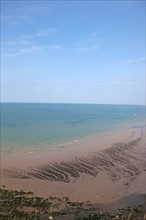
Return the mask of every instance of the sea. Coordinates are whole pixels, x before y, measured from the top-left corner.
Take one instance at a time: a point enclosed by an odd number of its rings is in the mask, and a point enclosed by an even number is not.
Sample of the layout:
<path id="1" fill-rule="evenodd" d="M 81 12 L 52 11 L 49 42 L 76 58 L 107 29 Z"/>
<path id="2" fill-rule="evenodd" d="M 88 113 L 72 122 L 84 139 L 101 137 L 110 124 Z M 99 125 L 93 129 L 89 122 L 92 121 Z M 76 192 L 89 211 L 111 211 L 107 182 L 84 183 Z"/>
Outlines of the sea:
<path id="1" fill-rule="evenodd" d="M 145 127 L 145 106 L 135 105 L 123 105 L 89 104 L 64 104 L 30 103 L 0 103 L 1 117 L 1 150 L 7 152 L 19 149 L 19 150 L 24 149 L 38 150 L 45 149 L 62 146 L 66 143 L 81 140 L 79 139 L 90 137 L 94 135 L 102 135 L 113 131 L 117 131 L 123 128 L 138 127 Z"/>

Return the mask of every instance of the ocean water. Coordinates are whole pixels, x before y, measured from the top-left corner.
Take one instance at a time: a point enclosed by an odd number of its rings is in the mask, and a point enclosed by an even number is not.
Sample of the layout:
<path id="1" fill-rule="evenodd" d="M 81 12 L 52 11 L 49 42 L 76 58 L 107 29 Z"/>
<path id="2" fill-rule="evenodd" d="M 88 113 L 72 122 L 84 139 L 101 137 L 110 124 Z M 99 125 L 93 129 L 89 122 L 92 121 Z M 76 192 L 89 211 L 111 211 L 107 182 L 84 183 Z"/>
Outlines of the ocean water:
<path id="1" fill-rule="evenodd" d="M 50 148 L 59 144 L 65 143 L 69 141 L 79 140 L 79 139 L 97 134 L 101 134 L 109 132 L 120 129 L 124 127 L 132 126 L 135 127 L 141 126 L 145 126 L 145 106 L 127 105 L 113 105 L 79 104 L 55 104 L 23 103 L 1 103 L 1 148 L 3 151 L 7 151 L 15 149 L 27 148 L 36 149 Z"/>

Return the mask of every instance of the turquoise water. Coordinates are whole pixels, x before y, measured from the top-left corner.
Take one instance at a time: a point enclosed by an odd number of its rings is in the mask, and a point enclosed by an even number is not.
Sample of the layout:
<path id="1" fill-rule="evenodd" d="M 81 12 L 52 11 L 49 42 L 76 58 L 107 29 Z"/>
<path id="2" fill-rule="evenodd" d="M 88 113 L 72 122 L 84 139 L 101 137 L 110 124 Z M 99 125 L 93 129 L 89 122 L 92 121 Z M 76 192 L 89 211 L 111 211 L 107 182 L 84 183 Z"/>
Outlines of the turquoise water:
<path id="1" fill-rule="evenodd" d="M 24 104 L 12 103 L 1 103 L 1 146 L 3 150 L 14 149 L 16 148 L 27 147 L 39 148 L 48 147 L 55 143 L 62 143 L 66 141 L 70 141 L 92 135 L 97 134 L 101 134 L 112 131 L 114 129 L 119 129 L 123 127 L 128 125 L 135 126 L 144 126 L 144 116 L 145 111 L 144 106 L 120 105 L 106 105 L 84 104 L 30 104 L 22 103 Z"/>

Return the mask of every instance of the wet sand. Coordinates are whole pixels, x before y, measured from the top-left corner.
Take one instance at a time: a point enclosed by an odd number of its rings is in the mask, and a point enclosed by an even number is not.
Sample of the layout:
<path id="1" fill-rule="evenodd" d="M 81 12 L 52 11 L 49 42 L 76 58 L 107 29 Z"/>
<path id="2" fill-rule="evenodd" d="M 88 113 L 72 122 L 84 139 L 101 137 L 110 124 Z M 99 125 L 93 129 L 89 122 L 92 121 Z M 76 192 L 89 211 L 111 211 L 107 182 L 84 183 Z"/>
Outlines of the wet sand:
<path id="1" fill-rule="evenodd" d="M 9 189 L 15 189 L 20 190 L 33 191 L 35 195 L 44 197 L 53 196 L 61 197 L 66 196 L 71 198 L 71 200 L 80 202 L 89 201 L 93 203 L 98 203 L 102 204 L 109 203 L 113 203 L 125 197 L 129 197 L 131 195 L 139 195 L 145 193 L 145 146 L 145 128 L 131 128 L 119 132 L 101 136 L 96 136 L 86 139 L 69 143 L 66 145 L 51 150 L 47 149 L 43 151 L 23 154 L 10 153 L 6 155 L 1 155 L 2 160 L 1 165 L 1 185 L 5 185 Z"/>

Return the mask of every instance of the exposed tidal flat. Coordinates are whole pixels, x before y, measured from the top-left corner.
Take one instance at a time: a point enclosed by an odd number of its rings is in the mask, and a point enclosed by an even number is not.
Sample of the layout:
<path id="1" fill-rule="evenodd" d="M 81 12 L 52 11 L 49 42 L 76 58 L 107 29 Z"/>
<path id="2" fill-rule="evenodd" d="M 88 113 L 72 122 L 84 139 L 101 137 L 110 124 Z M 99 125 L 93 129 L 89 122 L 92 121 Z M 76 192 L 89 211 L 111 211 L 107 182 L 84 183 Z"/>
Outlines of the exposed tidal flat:
<path id="1" fill-rule="evenodd" d="M 91 203 L 98 204 L 107 208 L 112 207 L 122 208 L 124 205 L 137 204 L 142 196 L 145 192 L 145 118 L 143 106 L 95 105 L 31 104 L 5 104 L 2 108 L 2 146 L 1 179 L 1 184 L 10 189 L 33 191 L 35 195 L 39 196 L 48 197 L 52 196 L 57 197 L 69 197 L 72 201 L 83 202 L 90 201 Z M 57 135 L 50 138 L 52 133 Z M 9 148 L 10 142 L 14 146 Z M 34 129 L 39 128 L 40 133 Z M 45 134 L 42 139 L 43 132 L 47 132 Z M 39 138 L 39 145 L 37 142 Z M 36 136 L 35 140 L 32 139 Z"/>

